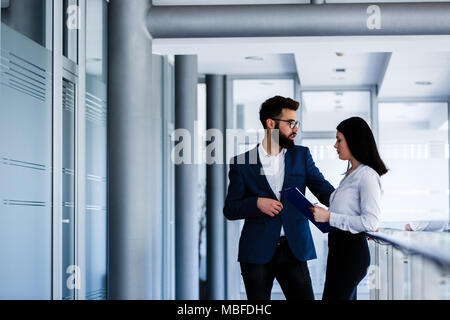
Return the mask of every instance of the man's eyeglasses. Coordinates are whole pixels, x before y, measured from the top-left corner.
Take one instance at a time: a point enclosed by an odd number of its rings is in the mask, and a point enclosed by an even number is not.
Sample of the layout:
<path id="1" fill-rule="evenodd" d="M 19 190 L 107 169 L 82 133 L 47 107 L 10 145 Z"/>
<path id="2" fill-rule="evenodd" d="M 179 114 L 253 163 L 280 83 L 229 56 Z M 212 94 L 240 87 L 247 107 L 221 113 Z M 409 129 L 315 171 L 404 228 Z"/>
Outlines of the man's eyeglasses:
<path id="1" fill-rule="evenodd" d="M 286 122 L 290 124 L 290 128 L 293 129 L 296 127 L 299 128 L 300 123 L 299 121 L 291 120 L 287 120 L 277 119 L 273 118 L 273 120 Z"/>

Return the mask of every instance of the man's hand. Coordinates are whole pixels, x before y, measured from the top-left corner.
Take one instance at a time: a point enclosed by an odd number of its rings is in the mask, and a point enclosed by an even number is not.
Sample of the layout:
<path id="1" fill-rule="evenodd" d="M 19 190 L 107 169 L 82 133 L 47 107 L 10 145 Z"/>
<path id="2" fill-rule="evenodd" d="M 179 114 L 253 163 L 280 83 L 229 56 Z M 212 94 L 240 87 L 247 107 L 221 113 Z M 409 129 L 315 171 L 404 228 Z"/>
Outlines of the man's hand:
<path id="1" fill-rule="evenodd" d="M 272 199 L 266 198 L 258 198 L 257 202 L 257 206 L 259 210 L 265 214 L 271 216 L 269 217 L 273 217 L 278 214 L 283 210 L 283 206 L 281 202 Z"/>

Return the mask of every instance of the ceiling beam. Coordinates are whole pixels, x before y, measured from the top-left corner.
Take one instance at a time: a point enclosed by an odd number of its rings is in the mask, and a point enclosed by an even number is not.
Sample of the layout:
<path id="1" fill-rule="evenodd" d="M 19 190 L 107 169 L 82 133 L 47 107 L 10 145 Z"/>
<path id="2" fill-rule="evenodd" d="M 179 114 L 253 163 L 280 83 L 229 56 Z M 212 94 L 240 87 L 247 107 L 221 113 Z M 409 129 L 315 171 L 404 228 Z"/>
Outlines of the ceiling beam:
<path id="1" fill-rule="evenodd" d="M 386 52 L 384 59 L 385 59 L 382 67 L 380 70 L 380 72 L 377 83 L 377 95 L 380 95 L 382 88 L 391 59 L 393 53 L 392 52 L 388 52 L 387 54 Z"/>
<path id="2" fill-rule="evenodd" d="M 380 3 L 376 5 L 351 3 L 353 4 L 326 4 L 322 5 L 304 4 L 252 5 L 176 6 L 153 6 L 147 17 L 147 26 L 154 39 L 187 38 L 257 37 L 290 37 L 313 36 L 362 36 L 385 35 L 450 35 L 450 3 Z"/>

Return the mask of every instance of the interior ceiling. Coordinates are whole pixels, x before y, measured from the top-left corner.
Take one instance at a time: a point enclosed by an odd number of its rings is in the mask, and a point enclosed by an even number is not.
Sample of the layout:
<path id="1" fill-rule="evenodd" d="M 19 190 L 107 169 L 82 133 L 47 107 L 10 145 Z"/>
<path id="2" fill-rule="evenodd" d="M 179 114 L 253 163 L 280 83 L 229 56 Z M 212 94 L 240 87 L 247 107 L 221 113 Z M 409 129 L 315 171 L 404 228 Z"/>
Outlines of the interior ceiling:
<path id="1" fill-rule="evenodd" d="M 450 36 L 391 36 L 325 37 L 231 38 L 189 39 L 153 39 L 153 52 L 161 55 L 192 54 L 199 55 L 199 73 L 243 75 L 274 74 L 296 73 L 303 87 L 347 87 L 378 86 L 380 98 L 413 98 L 446 97 L 450 96 Z M 310 3 L 308 0 L 153 0 L 153 5 L 204 5 Z M 435 1 L 395 0 L 325 0 L 326 3 L 427 2 L 450 2 L 450 0 Z M 337 53 L 343 53 L 338 57 Z"/>
<path id="2" fill-rule="evenodd" d="M 380 98 L 409 97 L 413 98 L 444 97 L 450 96 L 450 36 L 392 36 L 390 37 L 325 37 L 291 38 L 179 39 L 154 40 L 154 53 L 171 55 L 178 54 L 197 54 L 199 58 L 199 73 L 204 74 L 219 74 L 244 75 L 296 73 L 303 87 L 345 87 L 378 86 Z"/>

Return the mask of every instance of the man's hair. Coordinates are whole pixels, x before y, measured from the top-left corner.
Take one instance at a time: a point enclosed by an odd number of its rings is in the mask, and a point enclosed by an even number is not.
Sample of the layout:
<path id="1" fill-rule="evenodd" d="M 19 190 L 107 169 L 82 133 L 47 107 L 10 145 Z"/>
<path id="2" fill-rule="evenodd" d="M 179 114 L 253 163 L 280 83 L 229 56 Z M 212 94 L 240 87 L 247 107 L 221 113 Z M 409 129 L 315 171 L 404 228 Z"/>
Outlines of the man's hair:
<path id="1" fill-rule="evenodd" d="M 267 129 L 266 120 L 276 118 L 280 116 L 282 112 L 282 109 L 288 109 L 296 111 L 298 110 L 300 103 L 292 99 L 280 96 L 276 96 L 269 99 L 264 102 L 261 107 L 260 112 L 260 120 L 264 128 Z"/>

